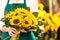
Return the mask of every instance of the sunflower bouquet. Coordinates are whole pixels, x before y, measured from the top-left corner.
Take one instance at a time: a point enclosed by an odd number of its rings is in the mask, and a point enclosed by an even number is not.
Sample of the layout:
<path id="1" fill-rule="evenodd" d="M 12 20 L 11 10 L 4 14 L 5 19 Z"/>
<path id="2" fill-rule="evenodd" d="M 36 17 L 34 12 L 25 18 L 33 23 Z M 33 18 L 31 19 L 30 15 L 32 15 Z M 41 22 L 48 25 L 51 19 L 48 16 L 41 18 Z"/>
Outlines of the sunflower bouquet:
<path id="1" fill-rule="evenodd" d="M 29 11 L 23 8 L 16 8 L 18 9 L 14 9 L 14 11 L 11 11 L 7 13 L 4 17 L 4 18 L 1 19 L 1 21 L 5 22 L 6 26 L 8 27 L 12 27 L 16 29 L 18 34 L 17 36 L 12 38 L 12 36 L 10 40 L 18 40 L 17 37 L 18 36 L 19 36 L 21 28 L 22 29 L 23 29 L 27 31 L 37 31 L 34 29 L 37 29 L 38 22 L 36 17 Z M 8 25 L 7 26 L 7 24 L 8 24 Z"/>

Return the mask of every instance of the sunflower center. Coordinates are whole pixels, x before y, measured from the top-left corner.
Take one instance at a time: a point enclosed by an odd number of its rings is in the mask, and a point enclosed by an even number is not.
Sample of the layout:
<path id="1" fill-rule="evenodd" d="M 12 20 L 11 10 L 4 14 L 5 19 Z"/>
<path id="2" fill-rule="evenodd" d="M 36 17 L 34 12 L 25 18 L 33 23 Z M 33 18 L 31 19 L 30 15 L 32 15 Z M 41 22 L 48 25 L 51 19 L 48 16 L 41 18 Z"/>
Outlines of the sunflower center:
<path id="1" fill-rule="evenodd" d="M 42 21 L 45 21 L 45 19 L 42 19 Z"/>
<path id="2" fill-rule="evenodd" d="M 28 24 L 28 21 L 25 21 L 25 24 Z"/>
<path id="3" fill-rule="evenodd" d="M 19 19 L 15 19 L 13 22 L 14 24 L 18 24 L 20 22 Z"/>

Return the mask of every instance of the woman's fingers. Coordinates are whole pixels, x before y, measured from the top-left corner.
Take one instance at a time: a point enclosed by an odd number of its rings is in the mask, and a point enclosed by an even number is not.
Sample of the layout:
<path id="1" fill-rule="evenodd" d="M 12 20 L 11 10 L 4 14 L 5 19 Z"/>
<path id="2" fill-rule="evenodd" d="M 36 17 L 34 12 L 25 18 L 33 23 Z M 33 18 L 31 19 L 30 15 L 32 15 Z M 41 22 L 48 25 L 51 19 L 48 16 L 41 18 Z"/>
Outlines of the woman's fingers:
<path id="1" fill-rule="evenodd" d="M 26 33 L 27 31 L 26 32 L 24 29 L 20 30 L 20 32 L 22 32 Z"/>
<path id="2" fill-rule="evenodd" d="M 14 28 L 10 28 L 15 31 L 17 30 Z"/>
<path id="3" fill-rule="evenodd" d="M 14 28 L 11 28 L 12 31 L 16 32 L 18 31 Z"/>
<path id="4" fill-rule="evenodd" d="M 10 31 L 14 34 L 17 34 L 17 32 L 13 30 Z"/>
<path id="5" fill-rule="evenodd" d="M 15 28 L 10 28 L 8 29 L 9 31 L 8 32 L 11 37 L 12 35 L 12 37 L 17 35 L 17 32 Z"/>
<path id="6" fill-rule="evenodd" d="M 10 32 L 9 35 L 13 37 L 17 35 Z"/>
<path id="7" fill-rule="evenodd" d="M 12 36 L 14 34 L 11 32 L 9 32 L 9 35 Z"/>

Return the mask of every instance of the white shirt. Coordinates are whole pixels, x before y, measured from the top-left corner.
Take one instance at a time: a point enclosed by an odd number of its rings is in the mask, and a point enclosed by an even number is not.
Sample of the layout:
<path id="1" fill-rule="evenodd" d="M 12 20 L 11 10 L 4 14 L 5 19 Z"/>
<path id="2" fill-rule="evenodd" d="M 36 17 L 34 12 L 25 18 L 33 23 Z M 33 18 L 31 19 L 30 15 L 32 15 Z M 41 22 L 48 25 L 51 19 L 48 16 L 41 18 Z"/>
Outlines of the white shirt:
<path id="1" fill-rule="evenodd" d="M 38 0 L 26 0 L 26 3 L 27 7 L 30 7 L 30 11 L 33 12 L 38 12 Z M 0 0 L 0 19 L 4 17 L 4 10 L 6 6 L 8 0 Z M 0 21 L 0 28 L 2 31 L 2 27 L 4 24 L 4 22 Z M 16 3 L 15 1 L 11 0 L 10 0 L 9 4 Z M 21 1 L 17 2 L 18 3 L 24 3 L 24 0 L 19 0 Z"/>

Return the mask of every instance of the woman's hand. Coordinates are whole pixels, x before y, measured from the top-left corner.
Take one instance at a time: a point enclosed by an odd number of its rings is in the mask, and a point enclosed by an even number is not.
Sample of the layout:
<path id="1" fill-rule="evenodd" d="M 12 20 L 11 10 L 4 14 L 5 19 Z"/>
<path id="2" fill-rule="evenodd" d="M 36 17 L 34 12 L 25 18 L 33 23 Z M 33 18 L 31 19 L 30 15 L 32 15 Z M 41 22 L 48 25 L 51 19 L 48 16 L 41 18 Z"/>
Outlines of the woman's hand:
<path id="1" fill-rule="evenodd" d="M 8 31 L 9 35 L 13 37 L 17 35 L 17 32 L 15 28 L 7 28 L 7 33 Z"/>
<path id="2" fill-rule="evenodd" d="M 8 32 L 11 37 L 12 35 L 12 37 L 17 35 L 17 30 L 15 28 L 3 26 L 2 29 L 3 32 Z"/>
<path id="3" fill-rule="evenodd" d="M 26 33 L 28 32 L 23 29 L 21 29 L 20 32 Z"/>

